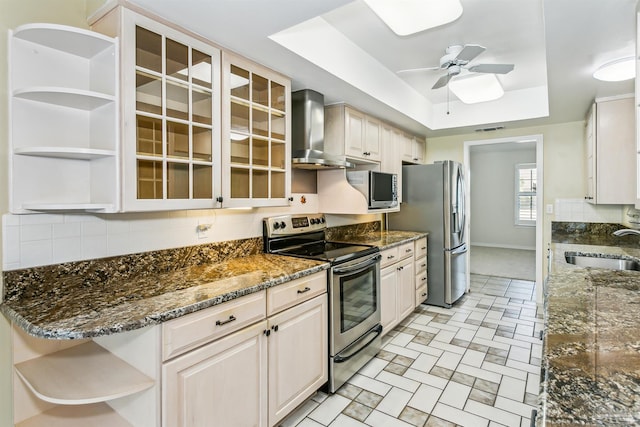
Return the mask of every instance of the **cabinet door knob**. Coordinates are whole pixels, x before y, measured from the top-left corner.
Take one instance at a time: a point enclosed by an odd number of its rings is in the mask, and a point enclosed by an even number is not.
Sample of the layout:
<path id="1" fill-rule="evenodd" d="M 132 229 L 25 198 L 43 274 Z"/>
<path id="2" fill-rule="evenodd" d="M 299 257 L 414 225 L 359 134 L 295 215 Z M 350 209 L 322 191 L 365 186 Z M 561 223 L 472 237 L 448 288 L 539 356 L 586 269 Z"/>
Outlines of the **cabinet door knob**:
<path id="1" fill-rule="evenodd" d="M 275 332 L 277 332 L 279 328 L 278 325 L 275 325 L 270 328 Z"/>
<path id="2" fill-rule="evenodd" d="M 423 281 L 428 280 L 426 279 L 428 278 L 424 277 L 420 279 L 422 280 L 420 281 Z"/>
<path id="3" fill-rule="evenodd" d="M 215 324 L 217 325 L 215 326 L 221 326 L 234 321 L 237 320 L 235 316 L 231 314 L 227 320 L 220 321 L 222 320 L 217 320 Z"/>

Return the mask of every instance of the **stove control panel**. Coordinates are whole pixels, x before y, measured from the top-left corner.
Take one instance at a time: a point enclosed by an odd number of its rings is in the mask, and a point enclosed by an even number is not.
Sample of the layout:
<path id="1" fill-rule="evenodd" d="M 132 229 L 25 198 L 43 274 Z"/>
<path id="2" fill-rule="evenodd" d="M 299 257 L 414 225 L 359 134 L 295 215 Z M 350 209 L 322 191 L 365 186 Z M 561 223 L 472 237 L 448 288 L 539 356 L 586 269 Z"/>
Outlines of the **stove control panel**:
<path id="1" fill-rule="evenodd" d="M 286 236 L 327 229 L 326 220 L 324 214 L 302 214 L 300 215 L 284 215 L 266 218 L 263 219 L 263 232 L 267 237 L 282 236 Z"/>

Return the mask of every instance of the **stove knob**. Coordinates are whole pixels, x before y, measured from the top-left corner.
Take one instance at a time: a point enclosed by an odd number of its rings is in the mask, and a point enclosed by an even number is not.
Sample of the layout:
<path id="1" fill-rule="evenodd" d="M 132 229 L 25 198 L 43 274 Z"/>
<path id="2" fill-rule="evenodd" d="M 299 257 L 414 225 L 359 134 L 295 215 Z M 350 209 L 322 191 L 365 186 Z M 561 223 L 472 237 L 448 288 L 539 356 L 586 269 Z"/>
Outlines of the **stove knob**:
<path id="1" fill-rule="evenodd" d="M 321 223 L 325 223 L 325 218 L 323 217 L 321 217 L 320 220 Z"/>
<path id="2" fill-rule="evenodd" d="M 280 223 L 276 222 L 273 223 L 273 228 L 277 230 L 278 229 L 280 228 Z"/>
<path id="3" fill-rule="evenodd" d="M 280 228 L 282 229 L 286 228 L 286 225 L 284 221 L 281 221 L 280 224 Z"/>
<path id="4" fill-rule="evenodd" d="M 311 218 L 310 221 L 311 224 L 314 225 L 316 224 L 316 220 L 315 218 Z"/>

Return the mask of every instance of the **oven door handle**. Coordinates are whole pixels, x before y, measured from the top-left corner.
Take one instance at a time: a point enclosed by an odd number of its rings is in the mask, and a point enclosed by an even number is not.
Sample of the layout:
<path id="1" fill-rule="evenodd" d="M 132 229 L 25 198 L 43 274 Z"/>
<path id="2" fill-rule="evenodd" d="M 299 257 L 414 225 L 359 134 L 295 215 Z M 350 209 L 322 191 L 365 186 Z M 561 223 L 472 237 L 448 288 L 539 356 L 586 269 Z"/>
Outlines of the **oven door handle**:
<path id="1" fill-rule="evenodd" d="M 349 274 L 361 271 L 366 269 L 379 262 L 382 256 L 378 254 L 370 259 L 370 260 L 364 263 L 359 263 L 355 265 L 346 268 L 334 267 L 332 271 L 336 274 L 341 275 Z"/>
<path id="2" fill-rule="evenodd" d="M 355 356 L 370 345 L 381 333 L 383 329 L 382 325 L 379 324 L 369 331 L 369 334 L 376 333 L 370 340 L 368 340 L 366 344 L 362 345 L 354 352 L 345 356 L 337 355 L 334 358 L 334 363 L 342 363 L 347 361 Z M 344 349 L 349 350 L 354 344 Z M 355 344 L 359 342 L 353 343 Z"/>

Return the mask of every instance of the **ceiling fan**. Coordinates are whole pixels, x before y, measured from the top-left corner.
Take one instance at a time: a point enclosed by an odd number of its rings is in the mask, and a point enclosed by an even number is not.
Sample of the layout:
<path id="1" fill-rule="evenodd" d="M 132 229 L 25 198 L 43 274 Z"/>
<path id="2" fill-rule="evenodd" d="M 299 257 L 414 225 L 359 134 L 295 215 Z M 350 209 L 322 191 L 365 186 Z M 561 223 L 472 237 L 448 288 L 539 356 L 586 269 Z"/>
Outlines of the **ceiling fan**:
<path id="1" fill-rule="evenodd" d="M 479 55 L 487 49 L 483 46 L 471 44 L 465 45 L 454 45 L 447 48 L 444 56 L 440 58 L 439 67 L 433 67 L 409 69 L 397 71 L 401 73 L 417 72 L 433 70 L 446 70 L 447 74 L 439 78 L 431 89 L 437 89 L 446 86 L 452 78 L 458 75 L 465 69 L 471 72 L 480 73 L 506 74 L 514 69 L 514 64 L 482 64 L 474 65 L 469 67 L 468 64 Z"/>

